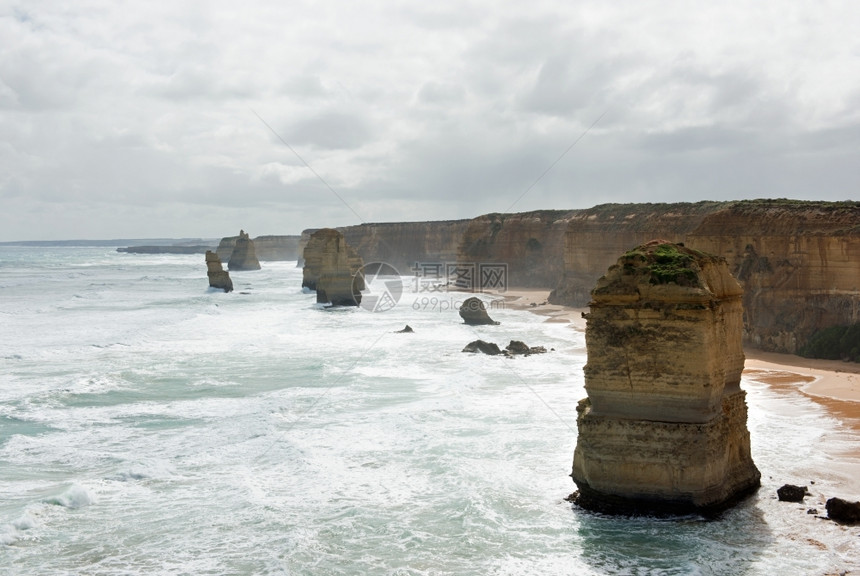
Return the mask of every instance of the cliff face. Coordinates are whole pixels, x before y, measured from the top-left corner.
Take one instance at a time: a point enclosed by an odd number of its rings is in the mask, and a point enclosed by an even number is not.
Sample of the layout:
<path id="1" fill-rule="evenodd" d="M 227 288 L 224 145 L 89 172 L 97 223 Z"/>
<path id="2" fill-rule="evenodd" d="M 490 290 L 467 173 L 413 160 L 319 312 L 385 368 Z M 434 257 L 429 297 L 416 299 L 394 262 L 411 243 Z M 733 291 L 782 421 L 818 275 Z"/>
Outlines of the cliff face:
<path id="1" fill-rule="evenodd" d="M 610 512 L 665 511 L 682 512 L 723 508 L 758 487 L 760 474 L 751 460 L 745 396 L 739 385 L 744 359 L 741 344 L 742 319 L 741 290 L 723 259 L 660 240 L 629 251 L 599 281 L 593 292 L 586 330 L 588 362 L 584 369 L 588 397 L 578 406 L 578 436 L 572 476 L 579 489 L 578 503 L 587 508 Z"/>
<path id="2" fill-rule="evenodd" d="M 583 307 L 589 300 L 589 288 L 606 267 L 614 261 L 614 255 L 655 237 L 684 243 L 689 247 L 725 257 L 731 271 L 744 287 L 744 339 L 751 344 L 766 350 L 794 353 L 814 331 L 824 327 L 860 321 L 860 202 L 835 203 L 776 200 L 756 200 L 721 203 L 606 205 L 571 213 L 564 241 L 564 269 L 560 281 L 549 297 L 551 303 Z"/>
<path id="3" fill-rule="evenodd" d="M 783 202 L 737 203 L 708 216 L 687 238 L 687 245 L 724 256 L 732 272 L 744 285 L 744 337 L 752 344 L 763 349 L 793 353 L 817 330 L 823 327 L 860 322 L 860 203 L 793 203 Z"/>
<path id="4" fill-rule="evenodd" d="M 413 274 L 413 269 L 416 263 L 453 263 L 457 261 L 458 245 L 469 223 L 468 219 L 453 221 L 390 223 L 372 223 L 340 228 L 348 244 L 356 249 L 366 263 L 375 262 L 384 262 L 390 264 L 404 276 Z"/>
<path id="5" fill-rule="evenodd" d="M 269 236 L 259 236 L 253 239 L 256 257 L 260 261 L 287 261 L 298 260 L 301 254 L 300 243 L 300 235 L 271 235 Z M 216 250 L 221 261 L 229 261 L 239 236 L 223 237 Z"/>
<path id="6" fill-rule="evenodd" d="M 724 204 L 712 202 L 699 203 L 602 205 L 571 213 L 564 235 L 562 253 L 563 269 L 549 298 L 550 303 L 581 307 L 589 303 L 591 289 L 595 282 L 616 259 L 618 254 L 658 237 L 671 242 L 684 242 L 687 234 L 696 228 L 708 214 L 721 208 Z"/>
<path id="7" fill-rule="evenodd" d="M 361 290 L 365 289 L 361 258 L 353 248 L 347 244 L 342 233 L 337 230 L 324 228 L 311 234 L 303 253 L 304 266 L 302 286 L 317 291 L 317 303 L 330 303 L 334 305 L 356 306 L 361 303 Z"/>
<path id="8" fill-rule="evenodd" d="M 507 264 L 507 287 L 545 287 L 555 285 L 563 271 L 563 260 L 559 257 L 564 251 L 565 235 L 573 212 L 547 210 L 515 214 L 491 214 L 478 217 L 469 221 L 458 247 L 457 260 L 459 265 L 474 265 L 502 263 Z"/>

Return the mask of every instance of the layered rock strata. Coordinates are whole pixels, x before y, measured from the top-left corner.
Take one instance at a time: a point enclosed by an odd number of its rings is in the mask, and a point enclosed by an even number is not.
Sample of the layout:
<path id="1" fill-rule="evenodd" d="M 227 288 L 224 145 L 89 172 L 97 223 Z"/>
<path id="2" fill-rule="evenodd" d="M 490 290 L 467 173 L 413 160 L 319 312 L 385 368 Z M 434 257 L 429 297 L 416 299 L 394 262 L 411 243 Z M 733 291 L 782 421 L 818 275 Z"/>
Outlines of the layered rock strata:
<path id="1" fill-rule="evenodd" d="M 235 244 L 228 262 L 228 269 L 235 271 L 259 270 L 261 267 L 257 258 L 254 244 L 247 233 L 242 230 L 236 240 Z"/>
<path id="2" fill-rule="evenodd" d="M 570 213 L 564 238 L 563 273 L 549 299 L 550 303 L 574 306 L 585 306 L 596 278 L 628 247 L 659 237 L 726 258 L 730 271 L 744 287 L 744 340 L 753 346 L 770 351 L 794 353 L 818 330 L 826 327 L 860 322 L 860 202 L 827 202 L 776 199 L 727 202 L 603 205 Z"/>
<path id="3" fill-rule="evenodd" d="M 327 303 L 344 306 L 358 306 L 361 302 L 361 290 L 365 289 L 362 260 L 355 250 L 347 244 L 342 233 L 335 229 L 325 228 L 311 234 L 303 253 L 303 287 L 317 291 L 317 303 Z"/>
<path id="4" fill-rule="evenodd" d="M 708 215 L 697 228 L 687 235 L 686 244 L 697 249 L 725 256 L 731 271 L 744 287 L 744 339 L 752 345 L 765 350 L 796 353 L 816 331 L 830 326 L 860 323 L 860 203 L 799 202 L 783 200 L 738 202 Z"/>
<path id="5" fill-rule="evenodd" d="M 715 511 L 726 507 L 759 487 L 760 475 L 751 458 L 745 394 L 739 386 L 744 360 L 741 344 L 742 320 L 742 288 L 730 274 L 724 259 L 664 241 L 654 241 L 628 252 L 599 280 L 592 293 L 586 328 L 588 362 L 584 369 L 587 398 L 578 403 L 578 437 L 571 474 L 579 490 L 574 500 L 584 508 L 613 513 Z"/>
<path id="6" fill-rule="evenodd" d="M 207 266 L 207 274 L 210 287 L 223 290 L 227 292 L 233 291 L 233 284 L 228 272 L 223 269 L 222 264 L 217 254 L 211 251 L 207 251 L 205 255 L 205 259 Z"/>

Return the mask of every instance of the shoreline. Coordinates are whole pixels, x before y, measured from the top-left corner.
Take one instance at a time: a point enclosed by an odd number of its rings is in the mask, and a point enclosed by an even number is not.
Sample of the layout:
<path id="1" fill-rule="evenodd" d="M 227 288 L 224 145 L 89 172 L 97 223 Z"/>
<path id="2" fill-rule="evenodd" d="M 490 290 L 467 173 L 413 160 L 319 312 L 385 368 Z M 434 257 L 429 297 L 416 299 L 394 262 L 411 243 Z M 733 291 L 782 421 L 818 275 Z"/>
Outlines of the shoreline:
<path id="1" fill-rule="evenodd" d="M 860 364 L 833 360 L 810 359 L 790 354 L 768 352 L 744 346 L 745 361 L 744 375 L 757 381 L 779 388 L 795 390 L 824 406 L 853 428 L 860 429 Z M 536 289 L 510 289 L 503 293 L 494 295 L 503 298 L 505 305 L 516 310 L 525 310 L 547 317 L 546 322 L 569 323 L 574 330 L 585 332 L 585 320 L 581 315 L 589 309 L 550 304 L 546 302 L 550 290 Z"/>

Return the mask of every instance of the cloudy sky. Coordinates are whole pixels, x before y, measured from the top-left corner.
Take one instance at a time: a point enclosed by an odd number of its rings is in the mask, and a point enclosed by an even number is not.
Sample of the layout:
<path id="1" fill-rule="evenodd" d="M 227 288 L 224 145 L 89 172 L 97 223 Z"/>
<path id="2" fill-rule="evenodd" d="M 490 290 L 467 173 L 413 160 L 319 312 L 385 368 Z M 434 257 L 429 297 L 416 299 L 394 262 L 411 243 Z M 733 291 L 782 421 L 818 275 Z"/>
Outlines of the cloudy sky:
<path id="1" fill-rule="evenodd" d="M 117 2 L 110 0 L 0 2 L 0 240 L 156 237 L 221 237 L 245 229 L 253 235 L 297 233 L 305 228 L 369 222 L 466 218 L 489 212 L 582 208 L 604 202 L 655 202 L 777 197 L 836 200 L 860 198 L 860 2 L 762 0 L 758 2 L 454 1 L 353 2 L 284 0 Z"/>

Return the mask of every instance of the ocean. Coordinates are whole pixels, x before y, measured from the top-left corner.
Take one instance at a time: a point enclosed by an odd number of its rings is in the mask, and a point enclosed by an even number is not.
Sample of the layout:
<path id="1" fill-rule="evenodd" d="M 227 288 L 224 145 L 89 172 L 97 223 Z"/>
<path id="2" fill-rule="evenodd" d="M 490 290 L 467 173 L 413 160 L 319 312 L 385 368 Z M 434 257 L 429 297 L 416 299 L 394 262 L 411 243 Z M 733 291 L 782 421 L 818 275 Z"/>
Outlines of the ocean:
<path id="1" fill-rule="evenodd" d="M 520 575 L 622 575 L 827 574 L 860 569 L 860 527 L 844 527 L 806 513 L 830 496 L 857 497 L 858 482 L 842 464 L 857 462 L 857 434 L 801 393 L 745 378 L 753 456 L 762 474 L 762 490 L 715 520 L 694 516 L 670 519 L 607 517 L 578 510 L 564 499 L 576 489 L 569 476 L 576 437 L 575 406 L 583 396 L 584 334 L 531 312 L 500 307 L 490 310 L 500 326 L 465 327 L 455 309 L 464 294 L 416 292 L 409 277 L 397 307 L 376 313 L 361 308 L 323 309 L 301 287 L 301 271 L 294 262 L 264 262 L 262 271 L 231 274 L 237 291 L 229 294 L 209 290 L 203 255 L 124 255 L 111 248 L 0 247 L 0 573 L 17 575 L 252 574 L 327 575 Z M 553 349 L 546 354 L 511 359 L 461 353 L 463 346 L 478 338 L 504 345 L 513 339 Z M 803 505 L 777 502 L 775 489 L 784 483 L 808 484 L 812 493 Z M 415 333 L 396 333 L 408 323 Z"/>

